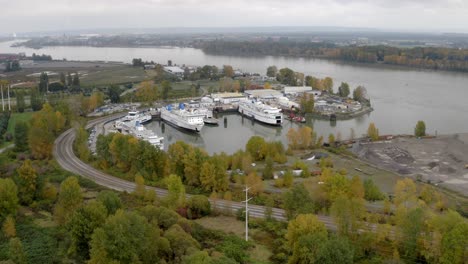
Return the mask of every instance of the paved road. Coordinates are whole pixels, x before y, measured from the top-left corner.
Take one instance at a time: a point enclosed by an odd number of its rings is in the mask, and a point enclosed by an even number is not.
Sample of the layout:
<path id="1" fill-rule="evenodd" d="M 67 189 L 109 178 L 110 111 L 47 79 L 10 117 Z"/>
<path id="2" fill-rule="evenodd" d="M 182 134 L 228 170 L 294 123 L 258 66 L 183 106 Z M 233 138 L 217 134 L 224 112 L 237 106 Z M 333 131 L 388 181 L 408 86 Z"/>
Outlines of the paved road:
<path id="1" fill-rule="evenodd" d="M 54 156 L 62 168 L 75 174 L 90 179 L 98 184 L 114 190 L 121 191 L 133 192 L 135 188 L 135 183 L 117 178 L 96 169 L 80 160 L 73 152 L 73 142 L 75 138 L 75 133 L 74 129 L 69 129 L 62 134 L 56 139 L 54 147 Z M 235 213 L 239 209 L 245 207 L 245 203 L 229 201 L 219 199 L 215 200 L 210 200 L 212 206 L 217 209 L 226 211 L 230 210 Z M 251 217 L 261 218 L 265 218 L 265 206 L 249 205 L 249 212 Z M 116 118 L 123 115 L 121 114 L 111 115 L 112 116 L 102 117 L 91 121 L 87 124 L 87 128 L 97 125 Z M 323 222 L 328 229 L 336 230 L 336 227 L 332 219 L 328 216 L 318 215 L 319 220 Z M 273 208 L 272 211 L 272 217 L 280 221 L 286 221 L 287 219 L 283 209 Z M 146 188 L 156 190 L 158 197 L 163 197 L 167 195 L 167 190 L 153 187 L 148 187 Z"/>

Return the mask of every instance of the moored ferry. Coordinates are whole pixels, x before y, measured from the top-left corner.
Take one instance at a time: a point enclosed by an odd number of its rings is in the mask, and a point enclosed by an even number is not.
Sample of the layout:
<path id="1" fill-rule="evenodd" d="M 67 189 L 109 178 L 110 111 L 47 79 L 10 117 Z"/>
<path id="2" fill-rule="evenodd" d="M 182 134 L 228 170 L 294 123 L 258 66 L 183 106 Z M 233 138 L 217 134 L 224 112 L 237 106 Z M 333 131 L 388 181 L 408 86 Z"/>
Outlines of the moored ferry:
<path id="1" fill-rule="evenodd" d="M 239 105 L 238 112 L 245 116 L 249 117 L 257 121 L 270 125 L 281 126 L 283 122 L 283 116 L 281 112 L 281 109 L 267 105 L 259 101 L 250 100 L 245 102 L 240 102 Z"/>

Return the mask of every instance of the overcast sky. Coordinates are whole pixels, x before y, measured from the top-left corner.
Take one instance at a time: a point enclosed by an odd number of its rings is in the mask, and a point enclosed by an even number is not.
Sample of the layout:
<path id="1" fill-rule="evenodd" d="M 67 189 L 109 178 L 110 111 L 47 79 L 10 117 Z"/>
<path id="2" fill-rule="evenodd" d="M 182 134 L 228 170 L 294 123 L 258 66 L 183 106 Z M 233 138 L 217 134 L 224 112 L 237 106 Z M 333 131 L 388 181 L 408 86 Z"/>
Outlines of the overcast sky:
<path id="1" fill-rule="evenodd" d="M 0 0 L 1 15 L 0 20 L 0 33 L 43 31 L 100 28 L 146 28 L 169 27 L 237 27 L 260 26 L 320 26 L 361 27 L 391 30 L 468 32 L 468 0 L 41 0 Z"/>

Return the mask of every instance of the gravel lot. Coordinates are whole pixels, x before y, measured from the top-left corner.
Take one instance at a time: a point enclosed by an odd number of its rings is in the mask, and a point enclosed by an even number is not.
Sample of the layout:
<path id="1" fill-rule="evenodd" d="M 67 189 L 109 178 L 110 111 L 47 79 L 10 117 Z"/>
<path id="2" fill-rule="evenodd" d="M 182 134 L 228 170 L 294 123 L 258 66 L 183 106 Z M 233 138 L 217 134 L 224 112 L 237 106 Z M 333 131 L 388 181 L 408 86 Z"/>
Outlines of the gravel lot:
<path id="1" fill-rule="evenodd" d="M 362 143 L 352 150 L 361 158 L 373 164 L 395 172 L 399 174 L 446 187 L 466 196 L 468 195 L 468 171 L 465 167 L 468 163 L 468 134 L 457 134 L 453 135 L 446 135 L 428 139 L 406 138 L 398 138 L 386 141 L 370 143 Z"/>

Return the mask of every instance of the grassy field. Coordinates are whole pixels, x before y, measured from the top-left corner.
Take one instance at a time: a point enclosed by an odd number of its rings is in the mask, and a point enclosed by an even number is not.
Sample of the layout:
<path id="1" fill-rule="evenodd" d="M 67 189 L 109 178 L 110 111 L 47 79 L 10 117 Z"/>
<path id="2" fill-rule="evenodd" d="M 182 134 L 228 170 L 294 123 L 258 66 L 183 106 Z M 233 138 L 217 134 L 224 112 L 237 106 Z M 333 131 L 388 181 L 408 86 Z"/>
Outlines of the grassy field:
<path id="1" fill-rule="evenodd" d="M 12 134 L 14 133 L 14 130 L 16 122 L 20 121 L 29 122 L 32 117 L 33 113 L 34 112 L 26 112 L 22 113 L 13 113 L 10 118 L 7 131 L 8 132 Z"/>
<path id="2" fill-rule="evenodd" d="M 80 76 L 80 81 L 82 86 L 96 86 L 113 84 L 130 83 L 137 83 L 149 78 L 146 73 L 142 68 L 129 66 L 119 66 L 115 67 L 101 68 L 90 70 Z"/>
<path id="3" fill-rule="evenodd" d="M 234 234 L 240 237 L 240 238 L 244 238 L 245 234 L 245 222 L 237 220 L 235 217 L 225 216 L 220 215 L 220 216 L 213 217 L 215 216 L 205 217 L 194 221 L 199 224 L 208 229 L 219 230 L 227 233 L 228 234 Z M 260 230 L 254 229 L 249 229 L 249 235 L 250 239 L 248 240 L 254 242 L 254 246 L 249 251 L 249 255 L 255 262 L 253 263 L 270 263 L 269 258 L 272 254 L 266 245 L 261 244 L 252 237 L 256 237 L 256 232 L 261 232 Z"/>

